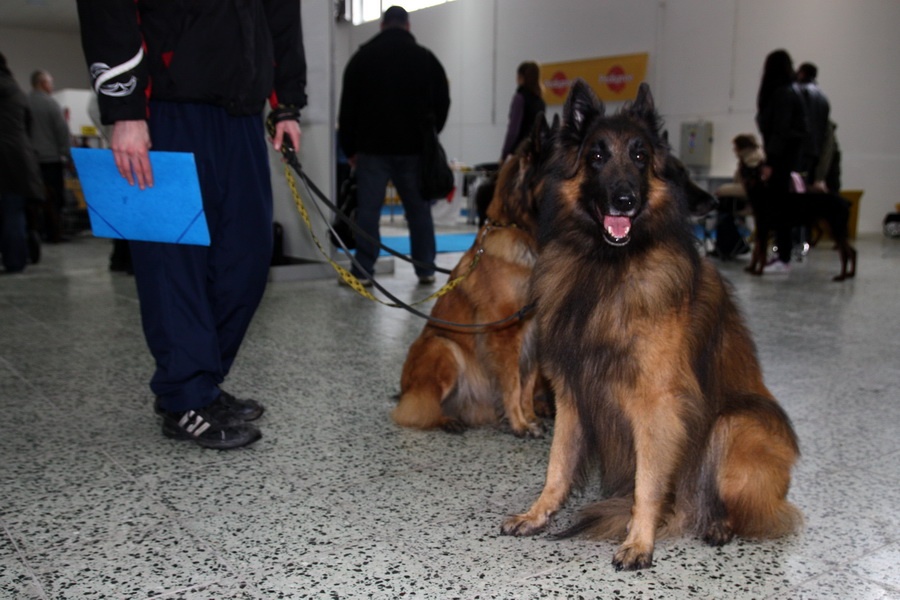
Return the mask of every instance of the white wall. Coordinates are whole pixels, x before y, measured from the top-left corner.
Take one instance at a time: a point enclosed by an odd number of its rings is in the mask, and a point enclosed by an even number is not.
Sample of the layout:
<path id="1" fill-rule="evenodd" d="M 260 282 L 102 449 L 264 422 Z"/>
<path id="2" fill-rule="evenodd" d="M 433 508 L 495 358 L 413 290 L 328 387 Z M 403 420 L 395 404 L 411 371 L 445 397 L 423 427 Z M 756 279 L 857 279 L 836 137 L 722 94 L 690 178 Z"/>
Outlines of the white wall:
<path id="1" fill-rule="evenodd" d="M 301 151 L 297 154 L 304 170 L 324 193 L 334 199 L 335 159 L 334 126 L 336 112 L 332 80 L 334 69 L 332 55 L 334 26 L 331 0 L 304 0 L 301 4 L 303 24 L 304 46 L 307 62 L 307 85 L 308 105 L 301 113 Z M 320 262 L 323 258 L 313 241 L 306 226 L 300 217 L 285 179 L 282 158 L 269 148 L 274 198 L 274 220 L 282 224 L 285 231 L 284 248 L 286 256 Z M 327 224 L 316 215 L 309 194 L 301 187 L 304 203 L 310 212 L 315 234 L 325 248 L 329 248 Z"/>
<path id="2" fill-rule="evenodd" d="M 410 14 L 413 34 L 442 60 L 451 82 L 452 104 L 447 126 L 441 137 L 449 155 L 470 164 L 497 160 L 502 143 L 509 101 L 515 89 L 515 67 L 523 60 L 550 62 L 641 52 L 650 53 L 647 77 L 675 148 L 679 148 L 680 123 L 701 119 L 713 122 L 715 135 L 711 176 L 731 176 L 735 164 L 730 141 L 737 132 L 754 132 L 755 99 L 765 55 L 777 48 L 787 48 L 797 64 L 808 60 L 819 65 L 819 82 L 830 99 L 843 155 L 843 187 L 864 189 L 858 231 L 879 232 L 884 214 L 894 209 L 900 187 L 900 120 L 893 109 L 900 94 L 900 69 L 893 64 L 900 53 L 900 39 L 895 30 L 900 20 L 900 3 L 895 0 L 593 0 L 461 0 Z M 336 57 L 339 75 L 351 51 L 378 31 L 377 23 L 356 27 L 340 25 L 337 39 L 346 41 Z"/>
<path id="3" fill-rule="evenodd" d="M 48 70 L 54 78 L 54 87 L 59 90 L 66 88 L 90 89 L 90 82 L 80 42 L 80 37 L 77 32 L 65 33 L 0 27 L 0 50 L 4 55 L 16 81 L 26 93 L 30 90 L 30 78 L 33 71 L 40 69 Z"/>
<path id="4" fill-rule="evenodd" d="M 729 176 L 735 167 L 729 141 L 737 132 L 754 131 L 755 98 L 764 58 L 773 48 L 786 47 L 797 63 L 809 60 L 819 65 L 821 85 L 830 98 L 843 154 L 843 187 L 864 189 L 859 226 L 861 232 L 879 231 L 884 214 L 894 209 L 900 187 L 900 123 L 894 107 L 900 94 L 900 69 L 895 64 L 900 48 L 896 27 L 900 20 L 900 3 L 895 0 L 541 0 L 461 0 L 410 14 L 414 35 L 440 57 L 451 80 L 452 104 L 447 128 L 441 136 L 449 155 L 471 165 L 498 159 L 517 65 L 523 60 L 550 62 L 637 52 L 649 52 L 648 78 L 676 149 L 682 122 L 704 119 L 715 124 L 712 175 Z M 78 34 L 0 28 L 0 46 L 21 86 L 26 89 L 31 71 L 43 67 L 55 75 L 57 89 L 89 87 Z M 338 89 L 344 64 L 356 47 L 378 32 L 377 22 L 360 26 L 338 25 L 335 38 L 320 39 L 306 51 L 311 62 L 310 90 L 325 88 L 330 92 L 313 100 L 336 103 L 330 95 L 331 64 L 328 55 L 331 43 Z M 304 162 L 326 177 L 332 149 L 327 124 L 307 122 L 303 153 Z M 312 30 L 331 31 L 330 0 L 303 0 L 305 33 L 312 43 Z M 316 105 L 304 116 L 319 121 L 328 112 Z"/>

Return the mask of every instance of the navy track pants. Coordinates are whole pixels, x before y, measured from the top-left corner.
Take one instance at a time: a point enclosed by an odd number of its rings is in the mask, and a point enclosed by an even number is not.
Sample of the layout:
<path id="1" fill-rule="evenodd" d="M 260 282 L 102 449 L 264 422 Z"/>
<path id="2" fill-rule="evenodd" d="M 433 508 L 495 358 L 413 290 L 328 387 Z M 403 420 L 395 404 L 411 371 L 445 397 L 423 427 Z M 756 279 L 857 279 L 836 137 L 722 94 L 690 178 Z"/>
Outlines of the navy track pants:
<path id="1" fill-rule="evenodd" d="M 266 286 L 272 250 L 272 192 L 262 116 L 234 117 L 214 105 L 151 101 L 149 124 L 153 150 L 194 152 L 211 240 L 210 247 L 146 242 L 130 242 L 145 337 L 157 367 L 149 385 L 165 410 L 176 412 L 206 406 L 217 398 L 220 385 L 229 371 Z M 163 173 L 154 173 L 155 180 L 167 176 Z"/>

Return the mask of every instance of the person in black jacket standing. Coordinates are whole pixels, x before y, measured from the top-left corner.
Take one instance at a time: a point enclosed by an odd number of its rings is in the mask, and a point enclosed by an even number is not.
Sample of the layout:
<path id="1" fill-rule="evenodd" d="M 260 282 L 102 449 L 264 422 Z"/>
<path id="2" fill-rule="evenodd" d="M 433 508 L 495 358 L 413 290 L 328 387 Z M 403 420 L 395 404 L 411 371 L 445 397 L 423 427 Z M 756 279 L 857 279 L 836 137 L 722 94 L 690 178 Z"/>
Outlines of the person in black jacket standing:
<path id="1" fill-rule="evenodd" d="M 0 257 L 6 273 L 17 273 L 25 269 L 29 258 L 29 252 L 26 225 L 26 202 L 43 199 L 44 191 L 36 155 L 30 141 L 32 118 L 27 98 L 13 77 L 4 55 L 0 53 Z"/>
<path id="2" fill-rule="evenodd" d="M 168 174 L 151 171 L 148 150 L 191 152 L 195 157 L 211 241 L 210 247 L 132 241 L 131 250 L 145 337 L 157 365 L 150 383 L 165 436 L 217 449 L 237 448 L 257 441 L 262 435 L 252 423 L 265 410 L 258 401 L 237 399 L 221 389 L 265 288 L 272 251 L 272 194 L 262 113 L 267 99 L 273 104 L 271 118 L 276 124 L 273 145 L 277 152 L 288 139 L 295 149 L 300 147 L 299 111 L 306 103 L 306 72 L 298 0 L 195 0 L 189 3 L 166 0 L 78 0 L 78 7 L 83 47 L 98 100 L 103 124 L 113 125 L 111 147 L 120 175 L 143 190 Z"/>
<path id="3" fill-rule="evenodd" d="M 767 268 L 770 273 L 783 274 L 789 272 L 792 244 L 790 225 L 780 225 L 788 221 L 784 215 L 789 206 L 788 195 L 791 188 L 791 173 L 801 169 L 802 152 L 808 133 L 808 123 L 805 108 L 799 88 L 796 83 L 792 59 L 785 49 L 772 51 L 766 58 L 758 94 L 756 121 L 763 140 L 766 162 L 762 176 L 766 183 L 767 193 L 766 206 L 753 208 L 755 212 L 763 211 L 763 218 L 778 223 L 775 233 L 779 259 Z M 758 238 L 757 243 L 766 243 Z"/>
<path id="4" fill-rule="evenodd" d="M 433 266 L 436 248 L 430 200 L 421 196 L 419 167 L 423 144 L 423 130 L 431 120 L 438 132 L 442 130 L 448 115 L 450 103 L 448 81 L 442 65 L 429 50 L 417 44 L 411 32 L 407 10 L 393 5 L 383 13 L 380 33 L 359 48 L 347 65 L 344 74 L 339 116 L 339 136 L 341 147 L 355 170 L 358 197 L 357 224 L 375 239 L 379 239 L 380 214 L 388 181 L 392 181 L 402 201 L 410 234 L 412 259 Z M 357 241 L 356 259 L 363 269 L 353 267 L 352 272 L 366 286 L 370 285 L 379 250 L 378 245 L 360 237 Z M 425 284 L 434 282 L 434 268 L 416 265 L 415 270 L 420 282 Z"/>
<path id="5" fill-rule="evenodd" d="M 798 85 L 806 108 L 809 125 L 809 135 L 804 146 L 803 166 L 802 171 L 805 176 L 806 183 L 810 186 L 824 183 L 820 180 L 817 181 L 816 176 L 821 156 L 826 145 L 826 141 L 830 133 L 830 102 L 816 81 L 818 70 L 815 64 L 805 62 L 798 67 L 796 75 Z"/>

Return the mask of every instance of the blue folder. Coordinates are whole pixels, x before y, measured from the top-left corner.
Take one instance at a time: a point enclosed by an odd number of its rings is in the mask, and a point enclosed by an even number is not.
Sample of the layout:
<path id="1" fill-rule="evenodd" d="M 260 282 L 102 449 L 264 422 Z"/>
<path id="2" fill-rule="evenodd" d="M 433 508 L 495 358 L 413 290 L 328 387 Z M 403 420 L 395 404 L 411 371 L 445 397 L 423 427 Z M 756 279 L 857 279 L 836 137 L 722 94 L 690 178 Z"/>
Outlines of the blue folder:
<path id="1" fill-rule="evenodd" d="M 114 161 L 111 150 L 72 148 L 72 153 L 87 206 L 93 234 L 98 237 L 198 245 L 210 245 L 210 239 L 202 201 L 194 156 L 188 153 L 150 151 L 149 155 L 155 185 L 142 190 L 136 185 L 130 185 L 119 173 Z"/>

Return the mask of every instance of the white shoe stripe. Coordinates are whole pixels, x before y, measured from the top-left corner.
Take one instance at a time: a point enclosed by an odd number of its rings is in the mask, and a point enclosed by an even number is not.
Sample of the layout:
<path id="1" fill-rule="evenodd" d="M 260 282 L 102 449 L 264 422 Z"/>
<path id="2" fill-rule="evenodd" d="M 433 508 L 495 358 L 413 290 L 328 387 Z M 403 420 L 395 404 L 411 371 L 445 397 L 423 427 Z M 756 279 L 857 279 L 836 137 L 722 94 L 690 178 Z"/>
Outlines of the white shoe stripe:
<path id="1" fill-rule="evenodd" d="M 197 437 L 207 430 L 212 425 L 205 421 L 202 416 L 191 410 L 184 414 L 179 422 L 179 426 L 194 437 Z"/>

